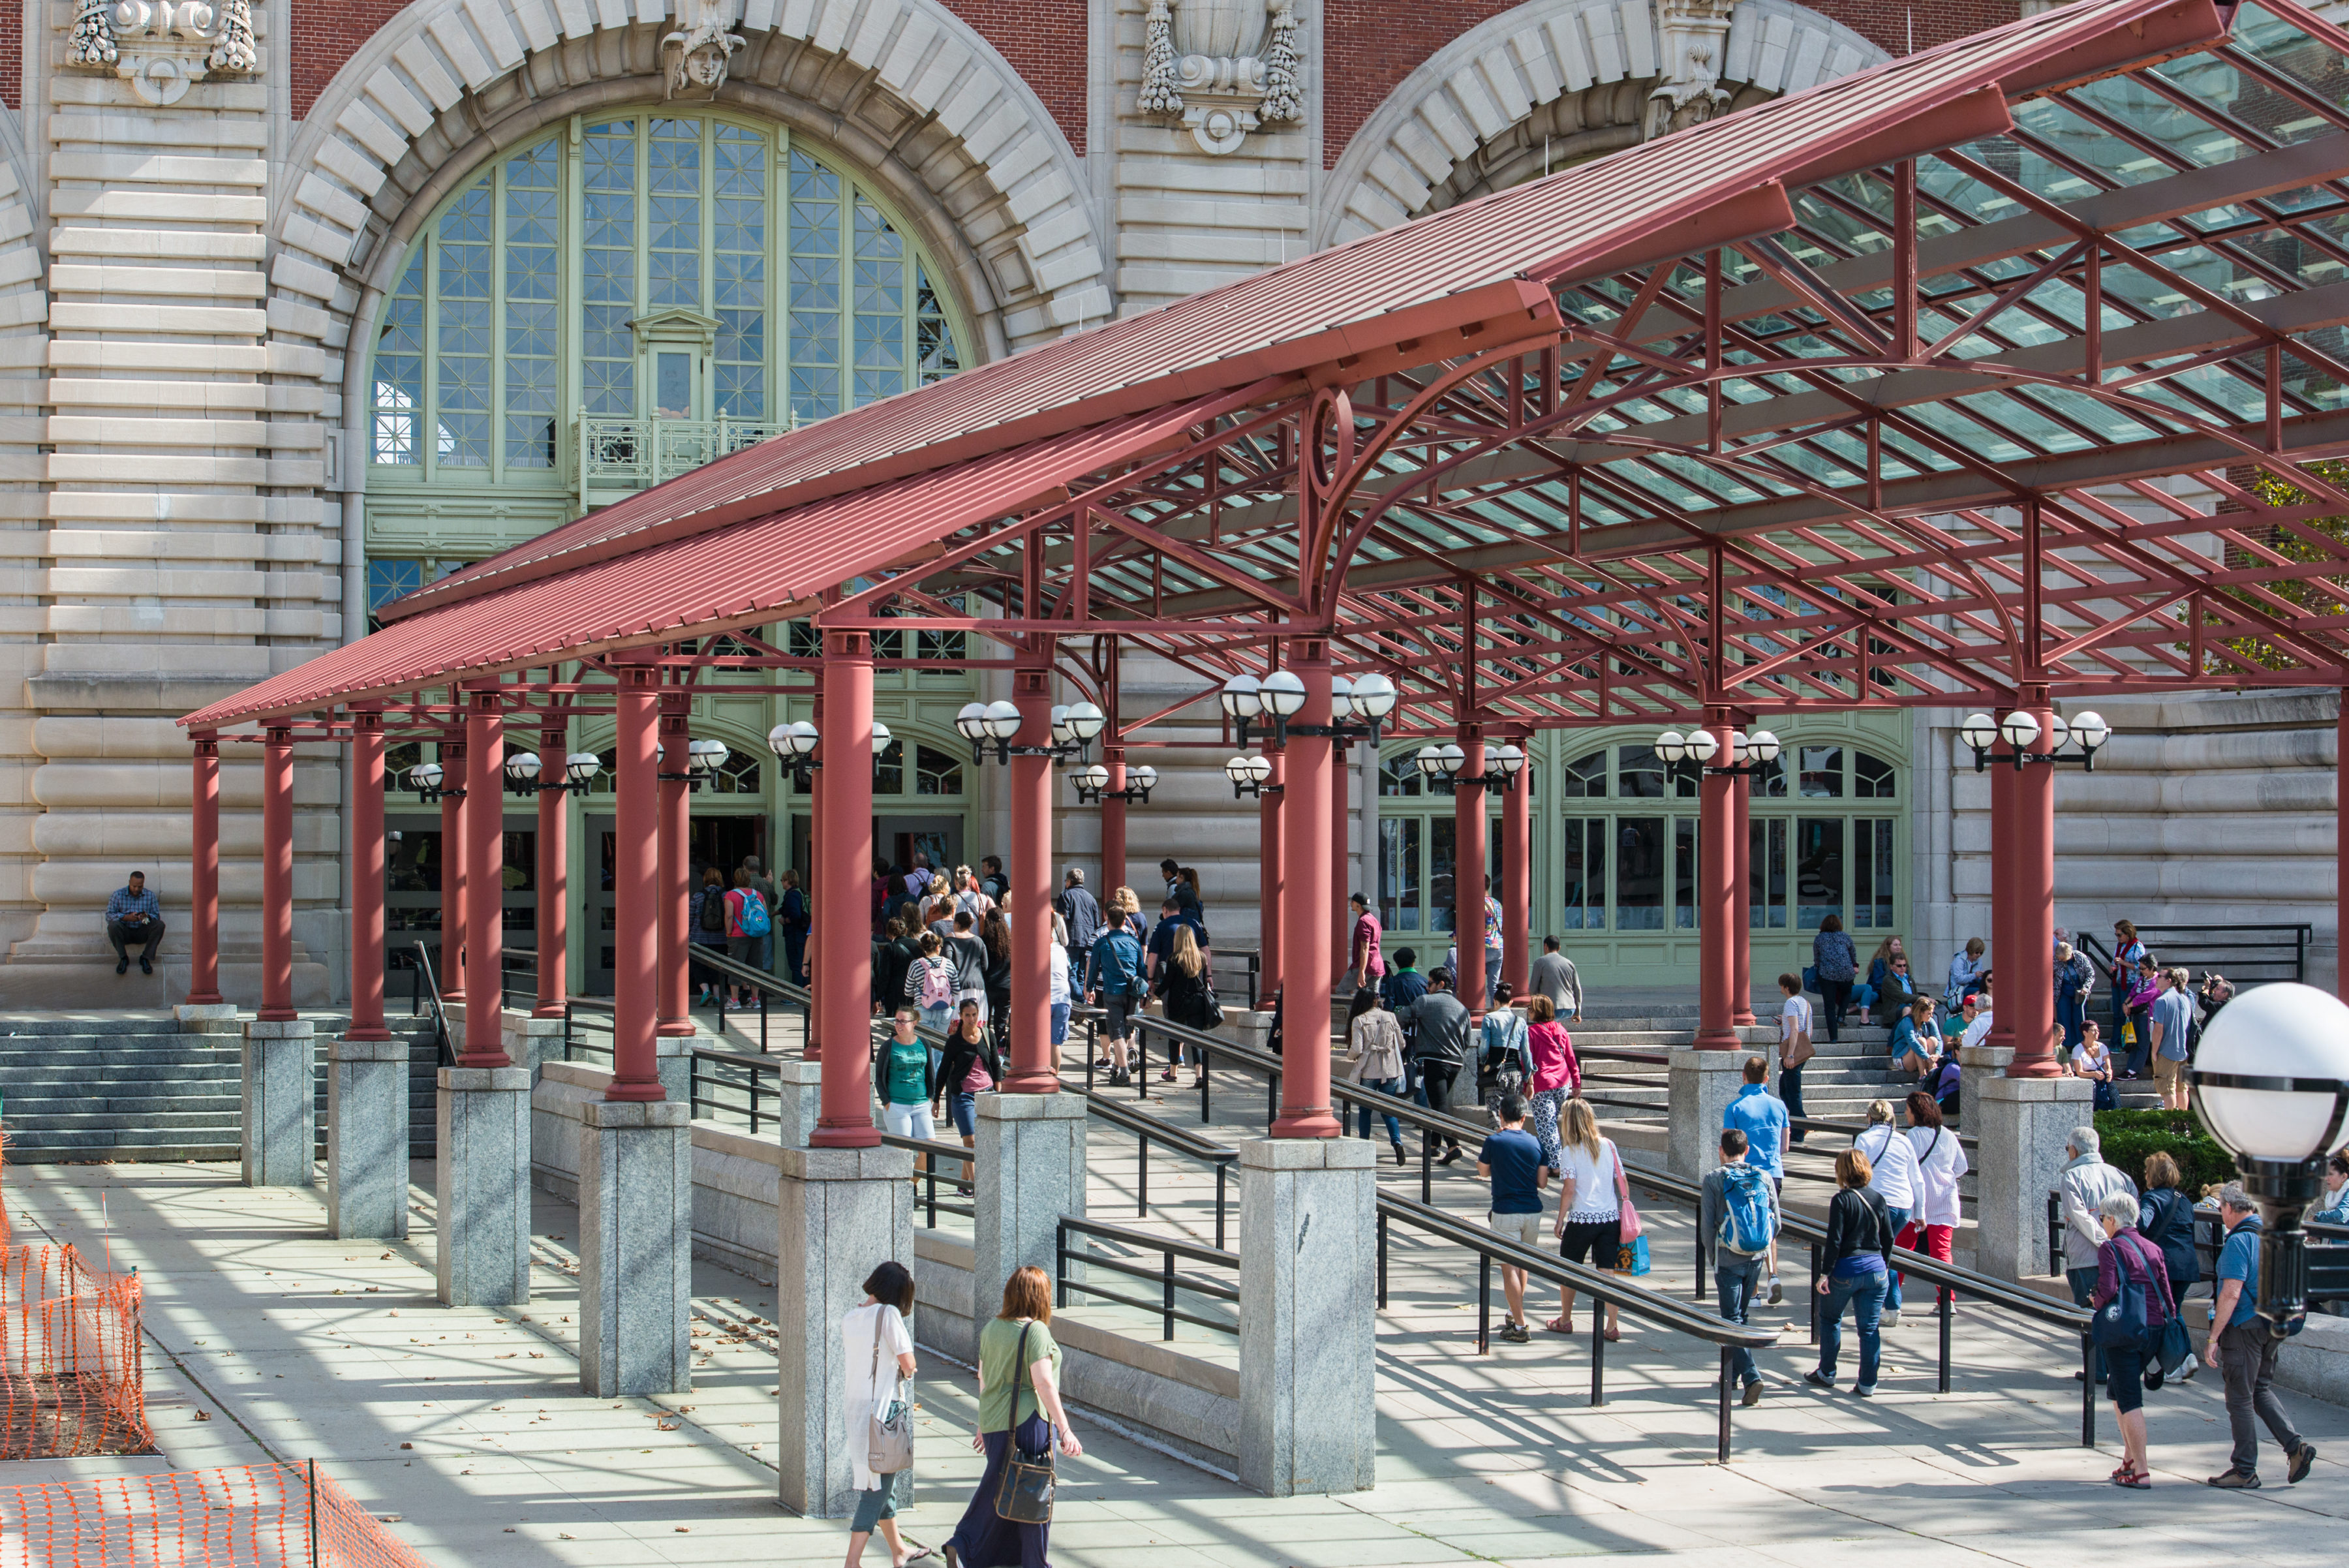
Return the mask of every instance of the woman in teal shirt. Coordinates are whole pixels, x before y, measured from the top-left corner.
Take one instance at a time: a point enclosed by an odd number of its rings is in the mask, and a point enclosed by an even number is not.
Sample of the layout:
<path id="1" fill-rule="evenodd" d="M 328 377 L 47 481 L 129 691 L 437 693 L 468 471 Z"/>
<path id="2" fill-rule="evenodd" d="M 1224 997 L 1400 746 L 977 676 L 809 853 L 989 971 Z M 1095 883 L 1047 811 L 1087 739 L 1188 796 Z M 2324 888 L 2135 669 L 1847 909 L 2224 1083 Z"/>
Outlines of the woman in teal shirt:
<path id="1" fill-rule="evenodd" d="M 1051 1294 L 1050 1280 L 1040 1268 L 1031 1265 L 1016 1270 L 1005 1284 L 1000 1313 L 982 1329 L 979 1340 L 980 1417 L 972 1446 L 987 1455 L 986 1472 L 954 1535 L 942 1549 L 947 1568 L 994 1568 L 1017 1563 L 1019 1568 L 1048 1568 L 1049 1525 L 1014 1523 L 999 1517 L 994 1503 L 1015 1442 L 1022 1454 L 1044 1454 L 1057 1445 L 1059 1453 L 1073 1459 L 1084 1451 L 1071 1429 L 1057 1386 L 1062 1355 L 1050 1333 Z M 1024 1347 L 1026 1365 L 1018 1366 Z"/>

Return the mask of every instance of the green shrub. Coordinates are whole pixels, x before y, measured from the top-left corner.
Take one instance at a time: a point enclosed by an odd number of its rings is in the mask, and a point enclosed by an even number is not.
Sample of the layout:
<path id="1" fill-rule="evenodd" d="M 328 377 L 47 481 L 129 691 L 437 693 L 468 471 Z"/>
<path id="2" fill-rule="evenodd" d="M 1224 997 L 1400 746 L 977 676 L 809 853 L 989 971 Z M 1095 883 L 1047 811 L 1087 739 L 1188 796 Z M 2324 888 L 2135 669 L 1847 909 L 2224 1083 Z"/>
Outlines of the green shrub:
<path id="1" fill-rule="evenodd" d="M 2182 1190 L 2198 1200 L 2204 1188 L 2235 1179 L 2237 1173 L 2232 1158 L 2206 1132 L 2191 1111 L 2147 1109 L 2096 1112 L 2093 1121 L 2102 1141 L 2102 1158 L 2143 1187 L 2146 1160 L 2156 1152 L 2168 1153 L 2180 1167 Z"/>

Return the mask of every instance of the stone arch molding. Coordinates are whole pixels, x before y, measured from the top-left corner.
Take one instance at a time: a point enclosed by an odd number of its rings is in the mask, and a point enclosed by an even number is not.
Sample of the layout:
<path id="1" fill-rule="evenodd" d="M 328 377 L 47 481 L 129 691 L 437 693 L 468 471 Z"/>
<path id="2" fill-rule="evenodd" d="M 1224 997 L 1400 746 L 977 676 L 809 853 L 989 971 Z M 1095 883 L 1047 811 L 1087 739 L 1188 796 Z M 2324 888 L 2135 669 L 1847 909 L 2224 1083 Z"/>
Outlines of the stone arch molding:
<path id="1" fill-rule="evenodd" d="M 1463 34 L 1423 63 L 1372 113 L 1339 159 L 1326 184 L 1330 196 L 1316 222 L 1315 248 L 1347 241 L 1539 173 L 1628 146 L 1644 138 L 1654 112 L 1649 101 L 1661 78 L 1687 76 L 1662 61 L 1674 28 L 1707 8 L 1728 11 L 1728 32 L 1717 74 L 1722 109 L 1738 108 L 1883 63 L 1891 57 L 1847 27 L 1788 0 L 1531 0 Z"/>
<path id="2" fill-rule="evenodd" d="M 1038 98 L 995 49 L 937 0 L 719 0 L 743 39 L 715 100 L 774 118 L 838 151 L 888 192 L 956 282 L 977 340 L 965 352 L 992 358 L 1112 314 L 1105 251 L 1085 199 L 1081 165 Z M 673 91 L 662 41 L 677 28 L 661 0 L 416 0 L 370 37 L 314 103 L 289 151 L 289 199 L 274 222 L 273 284 L 338 318 L 329 339 L 367 326 L 363 300 L 379 292 L 409 235 L 452 184 L 505 147 L 564 115 L 619 101 L 659 100 Z"/>

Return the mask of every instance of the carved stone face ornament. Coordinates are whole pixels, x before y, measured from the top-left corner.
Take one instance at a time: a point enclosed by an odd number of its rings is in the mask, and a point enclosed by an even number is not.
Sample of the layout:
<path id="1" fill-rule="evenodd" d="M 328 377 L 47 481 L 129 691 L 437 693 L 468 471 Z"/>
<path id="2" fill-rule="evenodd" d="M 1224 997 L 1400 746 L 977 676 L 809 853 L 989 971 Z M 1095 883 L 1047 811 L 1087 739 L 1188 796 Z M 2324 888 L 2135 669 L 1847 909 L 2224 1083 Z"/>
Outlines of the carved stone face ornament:
<path id="1" fill-rule="evenodd" d="M 67 66 L 107 72 L 121 78 L 143 101 L 160 107 L 179 102 L 192 83 L 215 76 L 250 75 L 261 69 L 247 0 L 80 0 L 67 46 Z"/>
<path id="2" fill-rule="evenodd" d="M 687 0 L 678 8 L 678 18 L 688 26 L 663 36 L 662 47 L 667 84 L 667 96 L 672 98 L 690 91 L 712 97 L 727 77 L 731 53 L 743 47 L 745 39 L 729 31 L 726 0 Z"/>

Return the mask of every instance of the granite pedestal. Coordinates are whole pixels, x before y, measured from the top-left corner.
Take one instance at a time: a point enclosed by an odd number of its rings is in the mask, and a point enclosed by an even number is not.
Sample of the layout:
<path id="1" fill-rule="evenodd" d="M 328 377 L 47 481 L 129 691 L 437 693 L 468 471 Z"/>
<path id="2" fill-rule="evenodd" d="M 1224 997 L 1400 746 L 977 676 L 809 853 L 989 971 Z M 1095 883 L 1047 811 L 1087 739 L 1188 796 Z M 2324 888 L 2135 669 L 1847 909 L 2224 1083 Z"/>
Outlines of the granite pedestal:
<path id="1" fill-rule="evenodd" d="M 864 1300 L 862 1282 L 879 1263 L 894 1260 L 918 1272 L 914 1252 L 913 1155 L 885 1147 L 858 1149 L 784 1147 L 781 1149 L 776 1321 L 792 1328 L 779 1337 L 779 1497 L 784 1505 L 805 1516 L 831 1518 L 851 1514 L 855 1505 L 843 1409 L 844 1384 L 840 1322 L 844 1314 Z"/>
<path id="2" fill-rule="evenodd" d="M 1376 1484 L 1376 1144 L 1337 1137 L 1319 1139 L 1256 1139 L 1240 1145 L 1238 1477 L 1243 1483 L 1268 1496 L 1350 1492 Z"/>
<path id="3" fill-rule="evenodd" d="M 563 1061 L 564 1018 L 539 1018 L 525 1010 L 506 1009 L 502 1017 L 502 1045 L 513 1065 L 530 1071 L 535 1084 L 539 1067 L 548 1061 Z"/>
<path id="4" fill-rule="evenodd" d="M 438 1077 L 436 1193 L 439 1233 L 436 1252 L 437 1293 L 442 1303 L 452 1305 L 517 1305 L 529 1300 L 531 1073 L 523 1067 L 440 1069 Z"/>
<path id="5" fill-rule="evenodd" d="M 1058 1220 L 1062 1214 L 1081 1216 L 1085 1213 L 1087 1107 L 1081 1096 L 1057 1093 L 983 1095 L 977 1098 L 977 1114 L 972 1316 L 976 1323 L 994 1315 L 1003 1284 L 1019 1267 L 1033 1264 L 1053 1276 L 1057 1262 Z"/>
<path id="6" fill-rule="evenodd" d="M 1976 1131 L 1981 1118 L 1976 1108 L 1982 1084 L 1987 1080 L 2003 1076 L 2016 1054 L 2012 1047 L 1995 1047 L 1982 1044 L 1960 1049 L 1959 1059 L 1961 1071 L 1959 1127 L 1970 1136 Z"/>
<path id="7" fill-rule="evenodd" d="M 1744 1066 L 1748 1058 L 1757 1054 L 1771 1061 L 1769 1050 L 1701 1050 L 1675 1046 L 1668 1052 L 1668 1168 L 1673 1175 L 1695 1180 L 1720 1162 L 1719 1143 L 1726 1106 L 1744 1087 Z M 1765 1075 L 1765 1085 L 1775 1094 L 1775 1075 Z"/>
<path id="8" fill-rule="evenodd" d="M 1979 1126 L 1970 1129 L 1979 1140 L 1973 1162 L 1976 1184 L 1976 1270 L 2011 1282 L 2047 1273 L 2045 1210 L 2048 1193 L 2056 1187 L 2071 1130 L 2092 1121 L 2093 1084 L 2069 1075 L 2042 1078 L 1985 1077 L 1979 1085 L 1975 1107 Z"/>
<path id="9" fill-rule="evenodd" d="M 329 1046 L 327 1162 L 328 1235 L 337 1239 L 397 1240 L 409 1235 L 409 1181 L 410 1149 L 409 1046 L 406 1040 L 355 1040 L 337 1038 Z"/>
<path id="10" fill-rule="evenodd" d="M 583 1106 L 578 1198 L 580 1236 L 581 1386 L 585 1394 L 603 1398 L 690 1391 L 690 1291 L 693 1187 L 689 1119 L 686 1104 L 597 1101 Z"/>
<path id="11" fill-rule="evenodd" d="M 688 1035 L 657 1036 L 656 1040 L 657 1073 L 667 1101 L 690 1107 L 692 1090 L 692 1052 L 697 1044 L 710 1044 L 705 1038 Z"/>
<path id="12" fill-rule="evenodd" d="M 238 1033 L 242 1032 L 240 1010 L 234 1003 L 182 1003 L 173 1006 L 174 1019 L 179 1032 L 185 1033 Z"/>
<path id="13" fill-rule="evenodd" d="M 780 1098 L 776 1108 L 780 1118 L 779 1137 L 784 1148 L 806 1148 L 820 1119 L 821 1063 L 792 1058 L 775 1062 L 776 1082 Z"/>
<path id="14" fill-rule="evenodd" d="M 314 1025 L 305 1019 L 280 1021 L 252 1020 L 245 1024 L 242 1061 L 243 1181 L 254 1187 L 305 1187 L 314 1185 L 316 1160 L 316 1048 Z"/>

